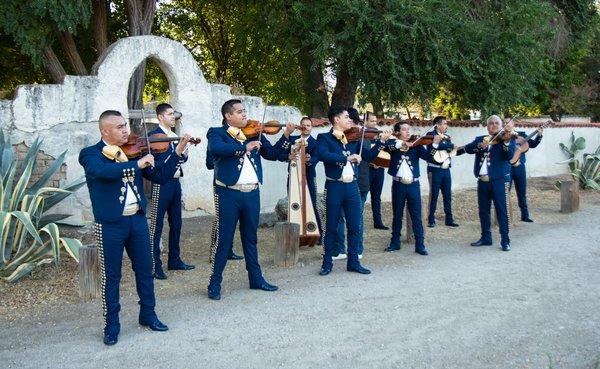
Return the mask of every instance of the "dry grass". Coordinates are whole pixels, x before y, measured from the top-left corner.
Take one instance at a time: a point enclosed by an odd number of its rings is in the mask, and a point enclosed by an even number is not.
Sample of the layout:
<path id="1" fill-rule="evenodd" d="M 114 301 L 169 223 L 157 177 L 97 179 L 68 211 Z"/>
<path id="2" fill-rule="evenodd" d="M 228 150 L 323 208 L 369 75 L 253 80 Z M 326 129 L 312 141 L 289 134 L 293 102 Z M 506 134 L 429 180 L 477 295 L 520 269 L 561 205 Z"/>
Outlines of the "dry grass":
<path id="1" fill-rule="evenodd" d="M 23 319 L 32 314 L 39 314 L 56 305 L 77 304 L 80 300 L 77 294 L 78 282 L 77 264 L 65 256 L 58 271 L 53 265 L 46 265 L 15 284 L 0 282 L 0 317 L 7 321 Z M 182 258 L 187 262 L 195 264 L 197 268 L 191 272 L 168 272 L 169 278 L 165 281 L 156 281 L 155 286 L 161 298 L 175 298 L 188 294 L 204 295 L 211 270 L 208 262 L 211 221 L 211 217 L 185 219 L 181 238 Z M 438 226 L 433 229 L 426 228 L 426 244 L 438 244 L 462 242 L 466 244 L 478 238 L 480 230 L 477 216 L 476 193 L 474 189 L 455 191 L 453 195 L 453 212 L 460 227 L 455 229 L 443 226 L 443 213 L 440 195 L 437 214 Z M 528 188 L 528 199 L 531 215 L 536 222 L 552 226 L 559 225 L 563 215 L 559 213 L 560 203 L 560 192 L 553 187 L 556 178 L 538 178 L 530 180 Z M 374 230 L 371 223 L 371 209 L 367 206 L 365 217 L 365 253 L 381 253 L 389 240 L 389 232 Z M 275 239 L 271 228 L 262 228 L 258 230 L 261 263 L 267 275 L 275 268 L 272 264 L 272 251 Z M 247 276 L 243 262 L 229 262 L 224 277 L 224 290 L 230 285 L 240 286 L 246 283 Z M 136 293 L 130 260 L 125 255 L 123 265 L 123 279 L 121 285 L 121 296 L 130 296 L 135 298 Z M 301 261 L 317 270 L 320 265 L 321 247 L 315 247 L 301 252 Z M 600 191 L 581 191 L 581 206 L 585 207 L 589 203 L 600 204 Z M 511 227 L 522 227 L 516 196 L 513 191 L 512 197 L 514 221 Z M 382 207 L 383 217 L 387 224 L 391 224 L 391 203 L 384 203 Z M 87 242 L 91 242 L 93 233 L 90 229 L 75 235 Z M 242 253 L 238 234 L 234 243 L 237 252 Z M 426 204 L 428 198 L 423 197 L 423 203 Z M 496 232 L 493 237 L 499 238 Z"/>

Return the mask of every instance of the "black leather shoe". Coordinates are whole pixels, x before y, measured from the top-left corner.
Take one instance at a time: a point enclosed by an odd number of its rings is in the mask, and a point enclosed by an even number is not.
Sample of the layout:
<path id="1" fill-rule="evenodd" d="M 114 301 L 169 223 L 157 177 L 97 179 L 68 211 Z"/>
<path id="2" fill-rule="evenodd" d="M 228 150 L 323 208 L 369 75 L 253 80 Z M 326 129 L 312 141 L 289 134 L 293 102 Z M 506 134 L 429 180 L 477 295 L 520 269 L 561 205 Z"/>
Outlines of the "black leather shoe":
<path id="1" fill-rule="evenodd" d="M 154 331 L 167 331 L 168 327 L 164 324 L 163 324 L 158 318 L 150 322 L 139 321 L 139 324 L 143 326 L 147 327 Z"/>
<path id="2" fill-rule="evenodd" d="M 424 248 L 422 249 L 415 249 L 415 253 L 425 256 L 429 255 L 428 254 L 427 250 Z"/>
<path id="3" fill-rule="evenodd" d="M 376 224 L 375 226 L 374 224 L 374 229 L 385 230 L 389 230 L 389 227 L 385 226 L 387 225 L 381 224 Z"/>
<path id="4" fill-rule="evenodd" d="M 510 244 L 503 244 L 502 247 L 502 251 L 510 251 L 511 249 Z"/>
<path id="5" fill-rule="evenodd" d="M 402 248 L 399 246 L 394 246 L 390 245 L 383 250 L 387 252 L 392 252 L 400 250 Z"/>
<path id="6" fill-rule="evenodd" d="M 324 276 L 325 276 L 331 273 L 332 269 L 332 267 L 322 267 L 320 270 L 319 275 Z"/>
<path id="7" fill-rule="evenodd" d="M 427 226 L 430 228 L 434 228 L 436 224 L 435 222 L 428 222 Z"/>
<path id="8" fill-rule="evenodd" d="M 162 269 L 163 268 L 160 268 L 155 271 L 154 275 L 153 275 L 155 279 L 163 280 L 167 279 L 167 276 Z"/>
<path id="9" fill-rule="evenodd" d="M 270 284 L 265 281 L 262 284 L 258 285 L 252 285 L 251 284 L 250 289 L 255 289 L 272 292 L 273 291 L 277 291 L 278 289 L 278 287 L 274 285 Z"/>
<path id="10" fill-rule="evenodd" d="M 214 300 L 219 300 L 221 299 L 221 295 L 220 291 L 216 291 L 208 289 L 208 298 Z"/>
<path id="11" fill-rule="evenodd" d="M 529 218 L 521 218 L 521 221 L 531 223 L 533 222 L 533 220 Z"/>
<path id="12" fill-rule="evenodd" d="M 371 271 L 368 269 L 360 265 L 356 265 L 358 266 L 347 266 L 347 271 L 354 272 L 362 274 L 371 274 Z"/>
<path id="13" fill-rule="evenodd" d="M 480 238 L 479 240 L 471 243 L 470 245 L 475 247 L 484 246 L 490 246 L 493 244 L 490 242 L 483 242 Z"/>
<path id="14" fill-rule="evenodd" d="M 451 227 L 459 227 L 459 224 L 458 224 L 453 221 L 449 222 L 446 222 L 445 225 Z"/>
<path id="15" fill-rule="evenodd" d="M 104 344 L 109 346 L 114 345 L 118 342 L 118 333 L 105 333 L 104 336 L 103 340 Z"/>
<path id="16" fill-rule="evenodd" d="M 168 270 L 190 270 L 195 269 L 195 265 L 187 264 L 183 262 L 179 263 L 181 264 L 174 265 L 170 265 L 168 266 Z"/>
<path id="17" fill-rule="evenodd" d="M 232 252 L 228 257 L 228 260 L 243 260 L 244 258 L 245 257 L 236 254 Z"/>

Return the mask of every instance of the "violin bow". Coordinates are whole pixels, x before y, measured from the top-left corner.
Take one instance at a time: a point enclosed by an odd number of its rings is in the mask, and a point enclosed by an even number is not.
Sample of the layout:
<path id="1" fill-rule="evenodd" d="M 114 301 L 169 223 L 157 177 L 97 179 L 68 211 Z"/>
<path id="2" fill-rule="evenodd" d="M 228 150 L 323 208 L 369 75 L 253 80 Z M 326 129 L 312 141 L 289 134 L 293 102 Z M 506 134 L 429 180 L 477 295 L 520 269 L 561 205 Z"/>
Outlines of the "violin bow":
<path id="1" fill-rule="evenodd" d="M 151 154 L 151 150 L 147 127 L 145 119 L 144 109 L 143 102 L 142 103 L 141 114 L 142 120 L 142 124 L 144 128 L 145 132 L 146 140 L 148 149 L 148 153 Z"/>
<path id="2" fill-rule="evenodd" d="M 366 122 L 368 118 L 368 112 L 365 112 L 364 116 L 363 117 L 363 128 L 361 138 L 359 151 L 358 155 L 362 155 L 362 151 L 363 147 L 364 139 L 366 128 Z"/>
<path id="3" fill-rule="evenodd" d="M 423 139 L 421 138 L 425 136 L 429 133 L 434 131 L 432 130 L 435 130 L 436 125 L 435 124 L 427 130 L 425 134 L 421 136 L 416 140 L 415 141 L 413 144 L 413 147 L 419 140 Z"/>
<path id="4" fill-rule="evenodd" d="M 258 141 L 261 142 L 262 135 L 263 131 L 264 123 L 266 115 L 267 105 L 268 107 L 268 102 L 265 98 L 265 106 L 261 123 L 260 132 L 259 131 Z"/>

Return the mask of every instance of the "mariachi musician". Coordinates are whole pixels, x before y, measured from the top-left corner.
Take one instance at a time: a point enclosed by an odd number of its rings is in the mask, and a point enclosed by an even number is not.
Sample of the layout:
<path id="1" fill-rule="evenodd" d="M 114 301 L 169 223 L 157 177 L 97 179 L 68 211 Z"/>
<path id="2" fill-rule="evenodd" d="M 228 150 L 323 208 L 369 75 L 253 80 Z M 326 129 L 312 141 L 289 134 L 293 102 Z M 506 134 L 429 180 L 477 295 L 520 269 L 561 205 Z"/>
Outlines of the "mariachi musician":
<path id="1" fill-rule="evenodd" d="M 356 177 L 358 173 L 358 164 L 363 160 L 372 161 L 383 147 L 390 133 L 382 133 L 380 139 L 373 148 L 363 148 L 360 139 L 350 143 L 345 132 L 351 128 L 352 122 L 346 107 L 333 106 L 328 109 L 328 117 L 333 126 L 331 131 L 319 134 L 317 138 L 319 158 L 324 164 L 326 177 L 325 190 L 325 247 L 320 275 L 327 275 L 331 273 L 333 265 L 332 257 L 334 252 L 335 234 L 341 210 L 343 209 L 347 227 L 348 242 L 347 253 L 347 270 L 363 274 L 369 274 L 370 270 L 361 265 L 358 257 L 360 217 L 360 209 L 361 201 Z"/>
<path id="2" fill-rule="evenodd" d="M 421 255 L 429 255 L 424 242 L 424 234 L 421 216 L 421 203 L 419 159 L 427 161 L 429 154 L 424 145 L 428 143 L 424 137 L 435 144 L 439 144 L 441 137 L 428 135 L 422 137 L 411 135 L 411 128 L 408 123 L 395 125 L 396 139 L 389 140 L 384 148 L 392 155 L 388 172 L 393 177 L 392 192 L 392 205 L 393 211 L 392 234 L 390 243 L 385 250 L 390 253 L 401 249 L 401 233 L 404 208 L 406 203 L 411 218 L 415 240 L 415 252 Z"/>
<path id="3" fill-rule="evenodd" d="M 514 124 L 510 122 L 503 126 L 503 122 L 499 116 L 493 115 L 487 119 L 488 136 L 477 136 L 474 141 L 464 146 L 464 151 L 469 154 L 475 154 L 474 169 L 474 174 L 477 179 L 477 192 L 480 222 L 481 226 L 481 238 L 470 245 L 475 247 L 492 245 L 491 224 L 490 214 L 492 200 L 493 202 L 498 220 L 501 239 L 501 247 L 503 251 L 511 250 L 509 235 L 508 202 L 508 192 L 511 179 L 510 174 L 510 161 L 514 154 L 516 145 L 512 129 Z"/>
<path id="4" fill-rule="evenodd" d="M 173 177 L 163 184 L 152 182 L 152 197 L 150 209 L 150 237 L 153 244 L 154 274 L 155 279 L 166 279 L 167 277 L 162 267 L 160 244 L 165 213 L 168 215 L 169 228 L 168 261 L 167 266 L 169 270 L 192 270 L 195 266 L 184 262 L 180 255 L 180 236 L 182 224 L 182 212 L 181 203 L 182 193 L 180 179 L 183 175 L 182 165 L 179 165 Z M 173 131 L 176 121 L 175 111 L 171 105 L 166 103 L 161 103 L 155 108 L 159 126 L 149 134 L 164 134 L 170 137 L 178 137 Z M 166 151 L 155 156 L 156 161 L 163 161 L 173 155 L 177 141 L 170 143 Z M 188 157 L 185 151 L 183 160 L 187 161 Z"/>
<path id="5" fill-rule="evenodd" d="M 155 162 L 153 155 L 148 154 L 136 160 L 129 160 L 123 148 L 130 137 L 130 127 L 119 111 L 107 110 L 99 116 L 99 128 L 102 138 L 97 144 L 85 148 L 80 152 L 79 161 L 84 169 L 95 221 L 94 225 L 99 253 L 102 282 L 102 302 L 104 321 L 104 344 L 113 345 L 117 343 L 120 330 L 119 313 L 119 285 L 121 277 L 122 259 L 125 249 L 132 263 L 140 305 L 139 324 L 155 331 L 165 331 L 169 328 L 159 320 L 155 311 L 155 303 L 152 250 L 145 213 L 147 201 L 142 190 L 143 186 L 142 177 L 160 183 L 164 183 L 171 179 L 179 166 L 184 160 L 183 152 L 190 139 L 189 135 L 185 135 L 179 141 L 173 155 L 163 161 Z"/>
<path id="6" fill-rule="evenodd" d="M 448 124 L 444 116 L 436 116 L 433 121 L 435 129 L 430 133 L 435 136 L 441 136 L 442 140 L 438 143 L 432 143 L 426 146 L 429 154 L 427 160 L 427 169 L 430 188 L 428 222 L 428 227 L 431 228 L 435 227 L 435 214 L 437 205 L 437 201 L 441 188 L 445 217 L 445 225 L 451 227 L 457 227 L 459 226 L 454 220 L 452 212 L 451 197 L 451 174 L 450 170 L 451 164 L 451 156 L 457 155 L 457 151 L 449 136 L 446 135 Z"/>
<path id="7" fill-rule="evenodd" d="M 316 139 L 311 135 L 312 127 L 312 120 L 308 117 L 303 117 L 300 122 L 300 135 L 294 135 L 289 138 L 291 144 L 289 149 L 284 152 L 279 158 L 280 161 L 286 162 L 290 162 L 292 153 L 292 148 L 301 141 L 303 141 L 301 144 L 305 146 L 304 148 L 306 155 L 304 159 L 305 165 L 305 177 L 319 233 L 319 238 L 316 243 L 318 244 L 322 244 L 322 236 L 323 232 L 317 206 L 317 195 L 316 172 L 316 167 L 319 161 Z M 288 191 L 289 193 L 290 178 L 288 172 Z"/>
<path id="8" fill-rule="evenodd" d="M 530 148 L 536 148 L 542 140 L 544 127 L 542 126 L 536 129 L 533 133 L 528 136 L 524 131 L 518 131 L 517 133 L 519 137 L 516 138 L 516 149 L 515 156 L 511 161 L 511 184 L 514 182 L 518 203 L 521 213 L 521 221 L 530 223 L 534 221 L 530 217 L 528 209 L 526 193 L 527 180 L 526 167 L 525 168 L 526 159 L 525 152 Z"/>
<path id="9" fill-rule="evenodd" d="M 257 236 L 260 208 L 260 191 L 259 186 L 262 181 L 262 157 L 268 160 L 277 160 L 282 153 L 289 148 L 289 136 L 295 129 L 294 124 L 287 124 L 284 133 L 274 146 L 263 135 L 262 125 L 249 138 L 244 131 L 248 124 L 247 114 L 243 103 L 235 98 L 225 102 L 221 108 L 224 124 L 220 127 L 211 127 L 207 134 L 208 144 L 214 163 L 214 175 L 216 211 L 218 220 L 216 233 L 217 247 L 208 289 L 208 298 L 220 301 L 222 276 L 228 256 L 232 248 L 235 229 L 239 220 L 242 245 L 245 257 L 250 289 L 259 289 L 265 291 L 276 291 L 278 287 L 267 282 L 264 278 L 258 261 Z"/>

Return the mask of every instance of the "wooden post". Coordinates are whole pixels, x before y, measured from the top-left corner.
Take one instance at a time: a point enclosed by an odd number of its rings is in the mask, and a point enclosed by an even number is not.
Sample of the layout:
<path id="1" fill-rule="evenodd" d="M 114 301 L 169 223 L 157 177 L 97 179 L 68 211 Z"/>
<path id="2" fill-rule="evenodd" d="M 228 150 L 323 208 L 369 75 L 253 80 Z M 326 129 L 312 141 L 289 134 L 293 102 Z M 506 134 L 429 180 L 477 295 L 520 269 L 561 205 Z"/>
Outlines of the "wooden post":
<path id="1" fill-rule="evenodd" d="M 89 301 L 100 296 L 101 291 L 100 280 L 100 267 L 98 255 L 98 250 L 95 245 L 84 245 L 79 250 L 79 296 L 84 300 Z"/>
<path id="2" fill-rule="evenodd" d="M 561 188 L 560 186 L 561 196 L 561 206 L 560 213 L 569 213 L 579 211 L 579 182 L 570 180 L 571 181 L 567 181 L 561 182 Z"/>
<path id="3" fill-rule="evenodd" d="M 286 222 L 277 222 L 274 227 L 275 237 L 274 264 L 281 267 L 289 267 L 293 266 L 298 262 L 299 250 L 299 235 L 300 229 L 299 224 Z"/>
<path id="4" fill-rule="evenodd" d="M 406 203 L 405 208 L 405 213 L 404 217 L 406 225 L 406 236 L 405 241 L 408 243 L 414 242 L 414 234 L 412 224 L 412 220 L 410 216 L 410 214 L 408 210 L 408 206 Z"/>

